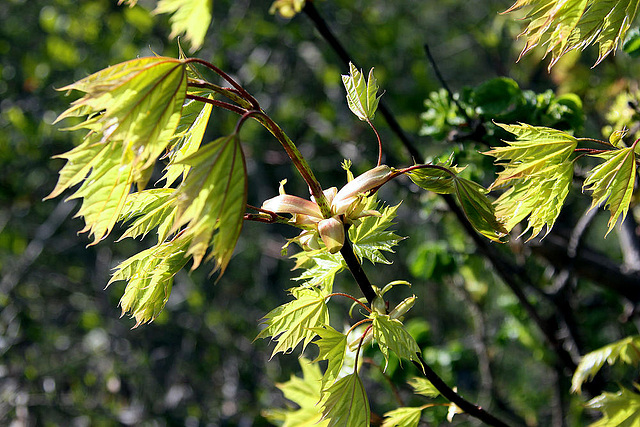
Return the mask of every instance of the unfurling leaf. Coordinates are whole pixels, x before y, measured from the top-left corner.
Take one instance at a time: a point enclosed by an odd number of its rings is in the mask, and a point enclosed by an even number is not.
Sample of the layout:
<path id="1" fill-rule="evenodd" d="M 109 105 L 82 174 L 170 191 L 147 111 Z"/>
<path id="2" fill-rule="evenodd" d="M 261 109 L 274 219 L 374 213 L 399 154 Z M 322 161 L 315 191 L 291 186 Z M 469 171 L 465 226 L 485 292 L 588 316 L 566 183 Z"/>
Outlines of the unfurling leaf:
<path id="1" fill-rule="evenodd" d="M 256 338 L 272 337 L 277 343 L 272 353 L 272 357 L 279 352 L 290 353 L 303 340 L 303 350 L 316 335 L 312 328 L 324 325 L 328 325 L 329 315 L 325 300 L 327 294 L 314 289 L 295 288 L 291 291 L 295 299 L 274 309 L 265 316 L 263 321 L 267 326 Z"/>
<path id="2" fill-rule="evenodd" d="M 369 73 L 368 79 L 366 82 L 363 74 L 351 63 L 349 63 L 350 71 L 349 75 L 342 75 L 342 80 L 347 92 L 347 97 L 348 105 L 352 112 L 362 121 L 368 121 L 373 119 L 378 106 L 380 96 L 377 96 L 378 86 L 377 81 L 373 73 L 373 67 Z"/>
<path id="3" fill-rule="evenodd" d="M 521 56 L 538 45 L 546 45 L 546 54 L 551 54 L 550 68 L 566 53 L 572 50 L 582 50 L 592 44 L 599 43 L 599 55 L 596 65 L 602 61 L 607 55 L 614 51 L 624 38 L 626 33 L 636 16 L 638 7 L 639 0 L 518 0 L 506 11 L 509 12 L 527 6 L 532 6 L 531 10 L 525 18 L 530 22 L 522 34 L 527 38 Z"/>
<path id="4" fill-rule="evenodd" d="M 414 377 L 408 381 L 411 386 L 414 390 L 414 393 L 422 395 L 431 398 L 436 397 L 440 395 L 440 393 L 430 381 L 424 378 Z"/>
<path id="5" fill-rule="evenodd" d="M 357 371 L 338 380 L 327 389 L 323 391 L 323 397 L 321 403 L 323 411 L 323 420 L 329 420 L 328 427 L 369 427 L 370 423 L 370 411 L 369 404 L 363 384 L 357 373 Z"/>
<path id="6" fill-rule="evenodd" d="M 183 61 L 160 57 L 133 60 L 110 67 L 66 87 L 62 90 L 77 90 L 87 93 L 58 117 L 58 121 L 66 118 L 88 116 L 83 122 L 68 129 L 86 129 L 90 131 L 81 145 L 59 157 L 67 159 L 67 163 L 61 171 L 59 181 L 49 198 L 54 197 L 66 189 L 84 180 L 83 184 L 71 198 L 84 198 L 78 216 L 84 216 L 86 225 L 84 231 L 89 231 L 95 243 L 109 234 L 123 209 L 133 183 L 142 189 L 149 178 L 154 164 L 171 139 L 178 123 L 186 93 L 186 73 Z"/>
<path id="7" fill-rule="evenodd" d="M 187 224 L 185 235 L 192 240 L 187 254 L 193 256 L 195 269 L 200 263 L 206 252 L 211 251 L 205 260 L 214 259 L 216 270 L 224 273 L 233 252 L 242 227 L 247 195 L 246 167 L 243 153 L 237 135 L 233 134 L 219 139 L 201 148 L 195 153 L 179 162 L 192 168 L 176 191 L 178 209 L 174 226 L 174 231 Z"/>
<path id="8" fill-rule="evenodd" d="M 593 190 L 591 210 L 606 201 L 605 207 L 610 210 L 611 214 L 608 224 L 607 234 L 612 230 L 620 216 L 624 221 L 630 204 L 636 178 L 636 159 L 634 147 L 630 147 L 594 155 L 607 161 L 595 167 L 589 174 L 583 185 L 583 190 Z"/>
<path id="9" fill-rule="evenodd" d="M 185 252 L 189 242 L 182 235 L 172 241 L 159 244 L 137 254 L 118 265 L 114 274 L 108 284 L 121 280 L 128 282 L 120 303 L 123 314 L 128 313 L 137 320 L 135 327 L 153 320 L 165 306 L 170 294 L 174 275 L 185 265 L 188 260 Z"/>
<path id="10" fill-rule="evenodd" d="M 571 391 L 580 393 L 582 384 L 587 381 L 593 378 L 604 365 L 606 363 L 612 365 L 619 361 L 626 364 L 633 365 L 637 365 L 640 361 L 640 336 L 631 336 L 596 350 L 585 355 L 580 362 L 573 376 Z"/>
<path id="11" fill-rule="evenodd" d="M 602 412 L 603 417 L 589 426 L 592 427 L 611 427 L 616 426 L 631 427 L 640 425 L 640 393 L 623 388 L 618 393 L 610 393 L 606 392 L 590 400 L 586 405 L 587 408 L 593 409 Z M 635 385 L 636 389 L 640 391 L 639 385 Z"/>
<path id="12" fill-rule="evenodd" d="M 516 141 L 505 141 L 508 146 L 495 148 L 485 154 L 496 156 L 496 164 L 504 167 L 490 188 L 512 186 L 495 202 L 497 218 L 504 222 L 505 228 L 509 231 L 528 215 L 528 227 L 522 234 L 532 229 L 530 239 L 539 234 L 545 226 L 549 233 L 558 216 L 569 189 L 573 175 L 573 166 L 571 155 L 577 146 L 577 139 L 567 133 L 546 127 L 536 127 L 524 124 L 514 125 L 498 125 L 516 136 Z"/>
<path id="13" fill-rule="evenodd" d="M 404 328 L 403 324 L 397 319 L 391 319 L 389 315 L 385 315 L 372 312 L 370 317 L 373 319 L 372 326 L 373 338 L 376 340 L 385 359 L 385 369 L 388 364 L 389 350 L 393 351 L 399 358 L 403 358 L 410 361 L 419 361 L 417 354 L 421 352 L 415 340 Z"/>
<path id="14" fill-rule="evenodd" d="M 318 356 L 314 362 L 321 360 L 328 360 L 328 365 L 323 378 L 323 381 L 330 383 L 338 377 L 344 363 L 347 350 L 347 336 L 337 331 L 329 325 L 323 328 L 310 328 L 321 338 L 313 343 L 318 346 L 319 350 Z"/>
<path id="15" fill-rule="evenodd" d="M 212 0 L 160 0 L 153 13 L 167 13 L 171 14 L 170 20 L 171 26 L 171 31 L 170 38 L 174 38 L 181 34 L 185 33 L 185 39 L 189 41 L 191 45 L 191 52 L 198 50 L 203 44 L 207 31 L 211 22 L 211 6 Z"/>
<path id="16" fill-rule="evenodd" d="M 327 420 L 321 421 L 322 413 L 319 403 L 322 395 L 321 390 L 323 384 L 322 377 L 318 364 L 314 363 L 303 357 L 299 359 L 303 374 L 302 378 L 292 375 L 289 381 L 275 385 L 283 392 L 285 398 L 297 404 L 300 408 L 281 411 L 283 416 L 279 419 L 284 422 L 281 427 L 325 427 L 329 424 Z M 272 419 L 271 415 L 269 410 L 267 414 L 267 419 Z"/>
<path id="17" fill-rule="evenodd" d="M 418 407 L 401 407 L 384 414 L 384 419 L 382 427 L 417 427 L 420 421 L 422 410 L 424 408 Z"/>

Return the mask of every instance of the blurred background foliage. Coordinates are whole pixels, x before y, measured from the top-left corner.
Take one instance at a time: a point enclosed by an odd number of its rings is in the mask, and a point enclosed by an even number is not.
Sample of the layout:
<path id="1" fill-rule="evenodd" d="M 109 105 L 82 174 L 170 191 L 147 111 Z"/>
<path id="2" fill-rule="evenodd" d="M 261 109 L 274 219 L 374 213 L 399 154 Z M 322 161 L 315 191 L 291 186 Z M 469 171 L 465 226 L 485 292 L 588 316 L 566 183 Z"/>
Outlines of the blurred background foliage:
<path id="1" fill-rule="evenodd" d="M 0 17 L 0 424 L 18 426 L 44 425 L 269 426 L 260 411 L 286 404 L 273 382 L 283 382 L 299 369 L 295 356 L 269 358 L 268 341 L 254 341 L 261 316 L 287 299 L 292 263 L 279 253 L 292 229 L 246 223 L 236 254 L 223 278 L 215 285 L 206 268 L 178 275 L 165 311 L 152 324 L 132 330 L 133 321 L 118 316 L 122 282 L 103 290 L 113 266 L 148 243 L 109 240 L 90 247 L 75 217 L 76 202 L 41 201 L 53 188 L 63 160 L 51 158 L 72 148 L 83 135 L 62 132 L 52 121 L 74 99 L 54 90 L 111 64 L 154 53 L 176 57 L 177 42 L 169 40 L 168 16 L 150 14 L 155 2 L 141 0 L 133 9 L 109 0 L 3 0 Z M 488 186 L 495 172 L 488 158 L 478 153 L 500 142 L 491 118 L 556 126 L 596 138 L 633 123 L 638 113 L 637 62 L 621 52 L 591 71 L 596 51 L 567 55 L 549 74 L 537 51 L 515 64 L 522 44 L 515 39 L 521 29 L 514 17 L 497 14 L 510 5 L 503 0 L 422 2 L 375 0 L 326 0 L 315 4 L 361 68 L 375 67 L 383 98 L 424 158 L 413 160 L 382 119 L 377 116 L 389 166 L 406 166 L 455 152 L 458 165 L 470 164 L 467 174 Z M 423 349 L 430 365 L 469 399 L 520 425 L 583 425 L 591 416 L 581 407 L 582 398 L 568 395 L 570 372 L 559 367 L 536 326 L 438 197 L 417 192 L 406 180 L 384 187 L 380 197 L 391 205 L 402 201 L 396 233 L 411 237 L 401 243 L 390 267 L 365 267 L 380 286 L 394 279 L 410 280 L 414 287 L 395 291 L 393 305 L 414 292 L 419 298 L 406 324 Z M 343 157 L 353 160 L 355 174 L 374 166 L 378 148 L 373 133 L 348 112 L 339 75 L 347 71 L 304 13 L 289 21 L 269 14 L 270 1 L 214 0 L 212 23 L 204 46 L 196 55 L 235 75 L 300 147 L 325 187 L 343 185 L 346 174 L 338 167 Z M 561 304 L 547 302 L 553 296 L 566 299 L 564 331 L 570 328 L 579 342 L 569 351 L 580 354 L 637 331 L 635 306 L 615 292 L 575 272 L 575 267 L 532 256 L 536 248 L 517 240 L 496 249 L 513 260 L 535 285 L 526 295 L 544 316 L 554 317 Z M 242 132 L 250 176 L 249 204 L 257 205 L 276 194 L 279 180 L 288 178 L 287 192 L 302 195 L 308 192 L 274 139 L 255 125 L 246 125 Z M 627 273 L 638 267 L 626 258 L 617 234 L 602 240 L 607 214 L 597 212 L 583 240 Z M 379 352 L 368 351 L 371 408 L 379 414 L 396 407 L 392 392 L 378 367 L 383 364 Z M 588 206 L 577 185 L 552 237 L 564 243 Z M 423 51 L 427 43 L 442 73 L 466 111 L 463 115 L 442 90 Z M 386 373 L 408 400 L 410 388 L 403 386 L 412 369 L 394 361 Z M 235 116 L 216 110 L 209 132 L 212 138 L 235 126 Z M 357 294 L 355 284 L 343 273 L 333 288 Z M 427 420 L 434 425 L 444 422 L 446 407 L 427 413 Z M 566 294 L 553 293 L 565 276 L 570 285 Z M 466 120 L 465 113 L 483 131 L 479 138 Z M 336 328 L 341 328 L 343 315 L 335 309 Z M 472 423 L 462 415 L 453 424 Z M 608 372 L 618 382 L 626 379 Z"/>

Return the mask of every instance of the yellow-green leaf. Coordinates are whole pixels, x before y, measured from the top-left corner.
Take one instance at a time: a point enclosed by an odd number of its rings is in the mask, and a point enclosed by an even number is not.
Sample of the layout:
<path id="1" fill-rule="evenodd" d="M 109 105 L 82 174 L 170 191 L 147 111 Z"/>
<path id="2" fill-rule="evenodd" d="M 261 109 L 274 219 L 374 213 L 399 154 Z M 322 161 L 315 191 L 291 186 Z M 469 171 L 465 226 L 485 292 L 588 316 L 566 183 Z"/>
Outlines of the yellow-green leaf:
<path id="1" fill-rule="evenodd" d="M 190 52 L 193 52 L 201 47 L 203 43 L 208 29 L 211 22 L 211 6 L 212 0 L 160 0 L 154 12 L 155 13 L 167 13 L 171 14 L 170 20 L 171 26 L 171 31 L 170 38 L 174 38 L 181 34 L 185 34 L 185 39 L 190 42 L 191 46 Z"/>
<path id="2" fill-rule="evenodd" d="M 499 242 L 508 232 L 504 226 L 501 219 L 497 218 L 494 207 L 486 195 L 487 190 L 480 185 L 472 181 L 456 176 L 454 181 L 455 187 L 455 194 L 460 205 L 465 215 L 474 229 L 486 237 L 494 241 Z"/>
<path id="3" fill-rule="evenodd" d="M 272 353 L 272 357 L 279 352 L 290 353 L 303 340 L 303 350 L 316 335 L 312 328 L 329 324 L 329 315 L 325 300 L 326 294 L 314 289 L 303 289 L 297 288 L 291 291 L 295 299 L 274 309 L 266 315 L 263 321 L 267 326 L 256 338 L 272 337 L 277 343 Z"/>
<path id="4" fill-rule="evenodd" d="M 371 316 L 373 320 L 372 325 L 372 333 L 385 359 L 385 369 L 388 364 L 389 350 L 393 351 L 399 358 L 403 358 L 410 361 L 419 361 L 417 354 L 421 352 L 414 338 L 407 332 L 402 323 L 397 319 L 391 319 L 389 315 L 382 315 L 372 311 Z"/>
<path id="5" fill-rule="evenodd" d="M 583 186 L 583 190 L 592 190 L 592 209 L 606 201 L 605 208 L 610 209 L 611 215 L 608 224 L 607 234 L 612 230 L 620 217 L 624 220 L 630 204 L 636 178 L 636 159 L 634 147 L 630 147 L 594 155 L 607 161 L 595 167 L 588 175 Z"/>
<path id="6" fill-rule="evenodd" d="M 190 167 L 190 171 L 176 191 L 178 210 L 174 226 L 174 231 L 188 224 L 184 232 L 192 241 L 187 253 L 194 259 L 193 269 L 197 268 L 207 251 L 211 250 L 206 260 L 214 259 L 216 270 L 224 273 L 233 252 L 243 224 L 247 193 L 246 166 L 243 152 L 236 134 L 222 137 L 207 145 L 202 147 L 195 153 L 179 162 Z"/>
<path id="7" fill-rule="evenodd" d="M 342 75 L 342 80 L 347 92 L 347 97 L 348 105 L 351 110 L 360 120 L 365 121 L 373 119 L 378 105 L 380 96 L 377 96 L 378 86 L 377 81 L 373 73 L 373 67 L 369 73 L 368 79 L 366 82 L 362 72 L 357 69 L 352 63 L 349 63 L 350 73 L 347 75 Z"/>
<path id="8" fill-rule="evenodd" d="M 583 356 L 572 378 L 572 384 L 571 391 L 580 393 L 582 384 L 587 381 L 593 378 L 604 365 L 606 363 L 612 365 L 619 361 L 625 364 L 636 365 L 640 362 L 640 336 L 636 335 L 618 341 L 591 352 Z"/>
<path id="9" fill-rule="evenodd" d="M 324 328 L 310 328 L 321 338 L 313 342 L 318 346 L 319 352 L 318 357 L 313 361 L 328 360 L 328 366 L 322 379 L 326 382 L 330 382 L 336 379 L 342 368 L 345 359 L 347 348 L 347 336 L 337 331 L 327 324 Z"/>
<path id="10" fill-rule="evenodd" d="M 178 238 L 174 240 L 157 245 L 139 253 L 119 264 L 109 283 L 122 280 L 127 282 L 126 288 L 120 302 L 123 314 L 128 313 L 137 320 L 135 326 L 152 321 L 162 310 L 168 300 L 172 285 L 174 275 L 185 265 L 188 259 L 184 253 L 189 242 L 183 238 Z"/>
<path id="11" fill-rule="evenodd" d="M 436 397 L 440 395 L 440 393 L 430 381 L 424 378 L 417 377 L 413 377 L 408 381 L 411 386 L 414 390 L 414 393 L 422 395 L 431 398 Z"/>
<path id="12" fill-rule="evenodd" d="M 130 194 L 121 212 L 118 220 L 124 222 L 134 219 L 119 240 L 129 237 L 134 238 L 145 235 L 156 227 L 158 228 L 158 243 L 162 243 L 167 237 L 172 225 L 176 209 L 174 202 L 174 189 L 151 189 Z"/>
<path id="13" fill-rule="evenodd" d="M 589 426 L 592 427 L 634 427 L 640 425 L 640 393 L 623 388 L 618 393 L 610 393 L 606 392 L 590 400 L 586 405 L 587 408 L 602 412 L 603 417 Z M 639 392 L 640 390 L 638 385 L 634 385 Z"/>
<path id="14" fill-rule="evenodd" d="M 423 408 L 419 407 L 401 407 L 384 414 L 384 419 L 382 427 L 416 427 L 418 426 Z"/>
<path id="15" fill-rule="evenodd" d="M 271 14 L 277 13 L 284 18 L 290 19 L 300 12 L 301 12 L 307 0 L 275 0 L 272 4 L 269 10 Z"/>
<path id="16" fill-rule="evenodd" d="M 321 402 L 323 413 L 322 420 L 328 420 L 328 427 L 370 427 L 370 411 L 369 404 L 363 384 L 357 373 L 355 372 L 338 380 L 328 388 L 323 391 L 323 397 Z"/>

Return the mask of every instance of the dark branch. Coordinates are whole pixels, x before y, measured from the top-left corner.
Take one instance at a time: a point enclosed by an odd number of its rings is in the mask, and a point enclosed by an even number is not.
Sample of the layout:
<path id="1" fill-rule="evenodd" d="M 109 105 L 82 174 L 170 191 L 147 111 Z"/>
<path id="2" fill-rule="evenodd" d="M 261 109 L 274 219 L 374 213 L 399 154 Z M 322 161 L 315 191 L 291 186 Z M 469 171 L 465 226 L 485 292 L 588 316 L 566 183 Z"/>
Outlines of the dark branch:
<path id="1" fill-rule="evenodd" d="M 360 288 L 369 305 L 371 305 L 376 296 L 376 294 L 369 280 L 364 271 L 360 262 L 357 258 L 349 241 L 348 236 L 348 226 L 345 224 L 345 239 L 344 244 L 340 251 L 354 279 Z"/>

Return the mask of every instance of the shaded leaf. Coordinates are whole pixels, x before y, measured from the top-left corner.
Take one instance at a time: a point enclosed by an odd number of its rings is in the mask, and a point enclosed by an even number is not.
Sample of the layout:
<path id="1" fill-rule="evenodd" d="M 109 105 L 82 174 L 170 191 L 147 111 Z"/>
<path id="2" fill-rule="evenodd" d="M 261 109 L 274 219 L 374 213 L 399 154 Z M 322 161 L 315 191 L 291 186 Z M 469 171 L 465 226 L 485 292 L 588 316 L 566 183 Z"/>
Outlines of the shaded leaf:
<path id="1" fill-rule="evenodd" d="M 195 153 L 179 162 L 192 168 L 176 191 L 178 210 L 174 227 L 174 231 L 188 224 L 185 232 L 192 242 L 186 254 L 193 256 L 194 262 L 192 269 L 197 268 L 209 248 L 210 252 L 205 260 L 214 259 L 216 269 L 222 274 L 226 268 L 233 252 L 243 224 L 243 217 L 246 205 L 247 187 L 245 158 L 236 134 L 222 137 L 201 148 Z"/>
<path id="2" fill-rule="evenodd" d="M 418 426 L 423 408 L 419 407 L 401 407 L 384 414 L 384 419 L 382 427 L 416 427 Z"/>
<path id="3" fill-rule="evenodd" d="M 620 217 L 625 218 L 630 204 L 636 178 L 636 159 L 634 147 L 630 147 L 594 155 L 607 161 L 595 167 L 588 175 L 583 185 L 583 190 L 593 190 L 591 210 L 606 201 L 605 208 L 610 209 L 611 215 L 608 224 L 607 234 L 611 231 Z"/>
<path id="4" fill-rule="evenodd" d="M 417 377 L 413 377 L 408 381 L 411 386 L 414 390 L 414 393 L 422 395 L 431 398 L 436 397 L 440 395 L 440 393 L 430 381 L 424 378 Z"/>
<path id="5" fill-rule="evenodd" d="M 602 412 L 604 417 L 589 426 L 594 427 L 634 427 L 640 425 L 640 394 L 624 388 L 616 393 L 610 393 L 606 392 L 590 400 L 586 405 L 587 408 L 593 409 Z"/>
<path id="6" fill-rule="evenodd" d="M 108 285 L 116 281 L 123 280 L 127 282 L 124 294 L 120 301 L 123 314 L 128 313 L 137 320 L 135 327 L 153 320 L 165 306 L 170 294 L 174 275 L 185 265 L 188 260 L 184 253 L 189 242 L 182 237 L 157 245 L 139 253 L 119 264 Z"/>
<path id="7" fill-rule="evenodd" d="M 272 357 L 279 352 L 290 353 L 303 340 L 303 350 L 316 335 L 312 328 L 324 325 L 328 325 L 329 315 L 325 300 L 326 294 L 314 289 L 302 288 L 295 288 L 291 291 L 295 299 L 274 309 L 265 316 L 263 320 L 267 327 L 258 334 L 257 338 L 271 337 L 277 343 L 272 353 Z"/>
<path id="8" fill-rule="evenodd" d="M 385 371 L 388 364 L 389 350 L 393 351 L 399 358 L 403 358 L 410 361 L 419 361 L 417 354 L 421 352 L 415 340 L 405 329 L 403 324 L 397 319 L 391 319 L 389 315 L 384 315 L 372 312 L 370 317 L 372 318 L 372 331 L 374 339 L 376 340 L 385 359 Z"/>
<path id="9" fill-rule="evenodd" d="M 640 336 L 635 335 L 624 339 L 611 344 L 589 353 L 582 358 L 573 376 L 571 391 L 580 393 L 582 384 L 587 381 L 593 378 L 604 365 L 606 363 L 612 365 L 619 361 L 626 364 L 638 365 L 640 361 Z"/>
<path id="10" fill-rule="evenodd" d="M 323 413 L 322 420 L 329 420 L 328 427 L 368 427 L 370 424 L 370 411 L 369 404 L 363 384 L 357 373 L 355 372 L 338 380 L 327 389 L 323 390 L 322 407 Z"/>
<path id="11" fill-rule="evenodd" d="M 368 79 L 366 82 L 363 74 L 351 63 L 349 63 L 350 71 L 348 75 L 342 75 L 342 80 L 347 92 L 347 99 L 349 108 L 360 120 L 365 121 L 373 119 L 378 105 L 380 96 L 377 96 L 378 86 L 377 81 L 373 73 L 373 67 L 369 73 Z"/>
<path id="12" fill-rule="evenodd" d="M 191 52 L 198 50 L 203 44 L 207 31 L 211 22 L 211 6 L 212 0 L 160 0 L 153 13 L 166 13 L 170 14 L 171 31 L 170 38 L 174 38 L 181 34 L 185 34 L 185 39 L 191 43 Z"/>
<path id="13" fill-rule="evenodd" d="M 323 378 L 323 382 L 331 382 L 337 378 L 344 364 L 347 348 L 347 336 L 328 325 L 322 328 L 310 328 L 321 338 L 313 342 L 318 346 L 319 350 L 318 357 L 313 361 L 328 360 L 328 365 Z"/>
<path id="14" fill-rule="evenodd" d="M 417 185 L 423 189 L 434 192 L 438 194 L 452 194 L 455 190 L 454 180 L 455 175 L 448 171 L 437 168 L 421 168 L 407 173 L 410 179 Z"/>
<path id="15" fill-rule="evenodd" d="M 499 243 L 508 232 L 505 228 L 501 220 L 497 218 L 494 207 L 486 195 L 487 191 L 484 187 L 472 181 L 456 176 L 454 181 L 455 187 L 455 195 L 467 218 L 476 231 L 488 238 Z"/>

